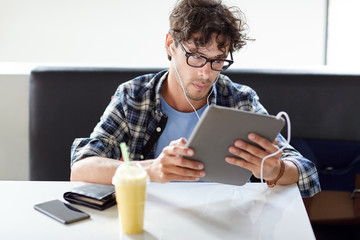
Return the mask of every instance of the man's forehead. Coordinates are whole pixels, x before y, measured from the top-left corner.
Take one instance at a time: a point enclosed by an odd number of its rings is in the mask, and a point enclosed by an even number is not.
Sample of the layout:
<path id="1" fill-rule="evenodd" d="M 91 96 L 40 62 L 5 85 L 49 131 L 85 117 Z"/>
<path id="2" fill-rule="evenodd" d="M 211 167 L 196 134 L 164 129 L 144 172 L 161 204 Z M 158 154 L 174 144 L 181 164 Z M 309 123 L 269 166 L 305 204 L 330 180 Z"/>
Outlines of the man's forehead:
<path id="1" fill-rule="evenodd" d="M 222 35 L 219 35 L 215 33 L 212 34 L 210 40 L 204 44 L 203 41 L 203 37 L 201 33 L 196 33 L 191 35 L 193 36 L 187 41 L 189 43 L 188 44 L 192 45 L 198 49 L 208 49 L 216 46 L 217 50 L 224 51 L 225 49 L 226 53 L 228 49 L 230 44 L 229 39 Z"/>
<path id="2" fill-rule="evenodd" d="M 227 43 L 223 43 L 219 44 L 218 39 L 214 38 L 206 44 L 201 45 L 199 41 L 198 42 L 196 38 L 193 38 L 185 42 L 189 50 L 190 51 L 196 53 L 200 53 L 204 55 L 213 55 L 214 57 L 218 56 L 219 57 L 223 57 L 227 56 L 229 49 L 229 44 Z"/>

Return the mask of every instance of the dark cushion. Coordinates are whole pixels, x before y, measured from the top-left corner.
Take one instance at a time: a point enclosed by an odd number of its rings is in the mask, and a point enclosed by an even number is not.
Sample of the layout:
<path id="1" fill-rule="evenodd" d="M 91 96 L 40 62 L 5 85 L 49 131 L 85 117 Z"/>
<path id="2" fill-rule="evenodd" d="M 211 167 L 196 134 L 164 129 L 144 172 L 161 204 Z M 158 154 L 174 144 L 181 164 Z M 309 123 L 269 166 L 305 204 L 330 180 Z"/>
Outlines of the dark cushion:
<path id="1" fill-rule="evenodd" d="M 118 85 L 139 75 L 159 71 L 152 69 L 144 69 L 140 70 L 103 68 L 37 68 L 32 71 L 30 77 L 30 180 L 69 180 L 70 172 L 70 148 L 75 138 L 80 137 L 88 137 L 97 123 L 116 90 Z"/>
<path id="2" fill-rule="evenodd" d="M 319 171 L 321 184 L 326 189 L 353 189 L 353 174 L 360 171 L 360 166 L 356 160 L 360 155 L 360 113 L 357 109 L 360 102 L 360 74 L 339 72 L 321 69 L 295 69 L 291 70 L 273 69 L 236 69 L 225 72 L 233 81 L 250 86 L 258 93 L 261 102 L 271 115 L 275 115 L 280 111 L 286 111 L 289 115 L 291 120 L 293 145 L 308 158 L 316 163 Z M 30 180 L 69 180 L 70 170 L 70 147 L 75 138 L 89 136 L 109 102 L 119 84 L 140 75 L 157 72 L 161 69 L 84 68 L 54 68 L 43 67 L 32 70 L 30 78 Z M 286 129 L 282 132 L 286 137 Z"/>

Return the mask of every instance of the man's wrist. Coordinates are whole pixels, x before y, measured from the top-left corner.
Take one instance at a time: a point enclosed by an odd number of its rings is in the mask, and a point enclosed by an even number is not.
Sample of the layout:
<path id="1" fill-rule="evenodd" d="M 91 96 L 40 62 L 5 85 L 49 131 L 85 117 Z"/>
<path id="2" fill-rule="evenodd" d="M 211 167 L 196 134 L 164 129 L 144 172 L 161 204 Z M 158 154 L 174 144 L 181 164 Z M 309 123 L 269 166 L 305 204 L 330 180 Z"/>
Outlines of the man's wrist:
<path id="1" fill-rule="evenodd" d="M 284 175 L 285 169 L 285 165 L 284 161 L 280 159 L 280 170 L 278 176 L 273 180 L 267 180 L 266 182 L 268 186 L 268 187 L 273 188 L 281 177 Z"/>

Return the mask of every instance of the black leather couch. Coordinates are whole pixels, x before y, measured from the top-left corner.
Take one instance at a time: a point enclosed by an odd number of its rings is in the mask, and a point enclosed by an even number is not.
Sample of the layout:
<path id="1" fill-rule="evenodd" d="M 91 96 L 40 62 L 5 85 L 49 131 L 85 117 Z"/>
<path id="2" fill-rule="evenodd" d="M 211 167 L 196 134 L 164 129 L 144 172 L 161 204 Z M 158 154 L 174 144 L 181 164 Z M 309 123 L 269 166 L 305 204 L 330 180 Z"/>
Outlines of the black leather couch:
<path id="1" fill-rule="evenodd" d="M 358 109 L 360 101 L 360 73 L 351 73 L 332 71 L 325 68 L 315 69 L 249 69 L 229 70 L 225 72 L 233 81 L 248 85 L 257 91 L 261 102 L 271 114 L 275 115 L 280 111 L 286 111 L 291 118 L 292 130 L 292 144 L 307 157 L 316 163 L 320 174 L 320 179 L 323 189 L 344 190 L 352 190 L 354 186 L 354 174 L 360 172 L 360 166 L 358 162 L 360 154 L 360 113 Z M 88 137 L 110 100 L 118 85 L 139 75 L 159 71 L 160 69 L 85 68 L 80 67 L 40 67 L 33 70 L 30 77 L 30 180 L 69 180 L 70 170 L 70 148 L 73 141 L 76 137 Z"/>

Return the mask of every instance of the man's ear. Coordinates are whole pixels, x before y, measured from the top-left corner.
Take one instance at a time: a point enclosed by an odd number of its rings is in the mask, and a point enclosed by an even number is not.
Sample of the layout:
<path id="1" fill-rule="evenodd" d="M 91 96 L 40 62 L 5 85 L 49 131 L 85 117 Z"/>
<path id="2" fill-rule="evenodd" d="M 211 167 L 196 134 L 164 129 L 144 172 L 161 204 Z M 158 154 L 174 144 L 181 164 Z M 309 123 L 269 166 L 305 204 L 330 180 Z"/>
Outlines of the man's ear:
<path id="1" fill-rule="evenodd" d="M 173 55 L 173 50 L 171 49 L 175 46 L 173 46 L 174 44 L 174 40 L 171 34 L 169 33 L 167 33 L 166 36 L 165 46 L 168 56 L 172 57 L 171 56 Z"/>

